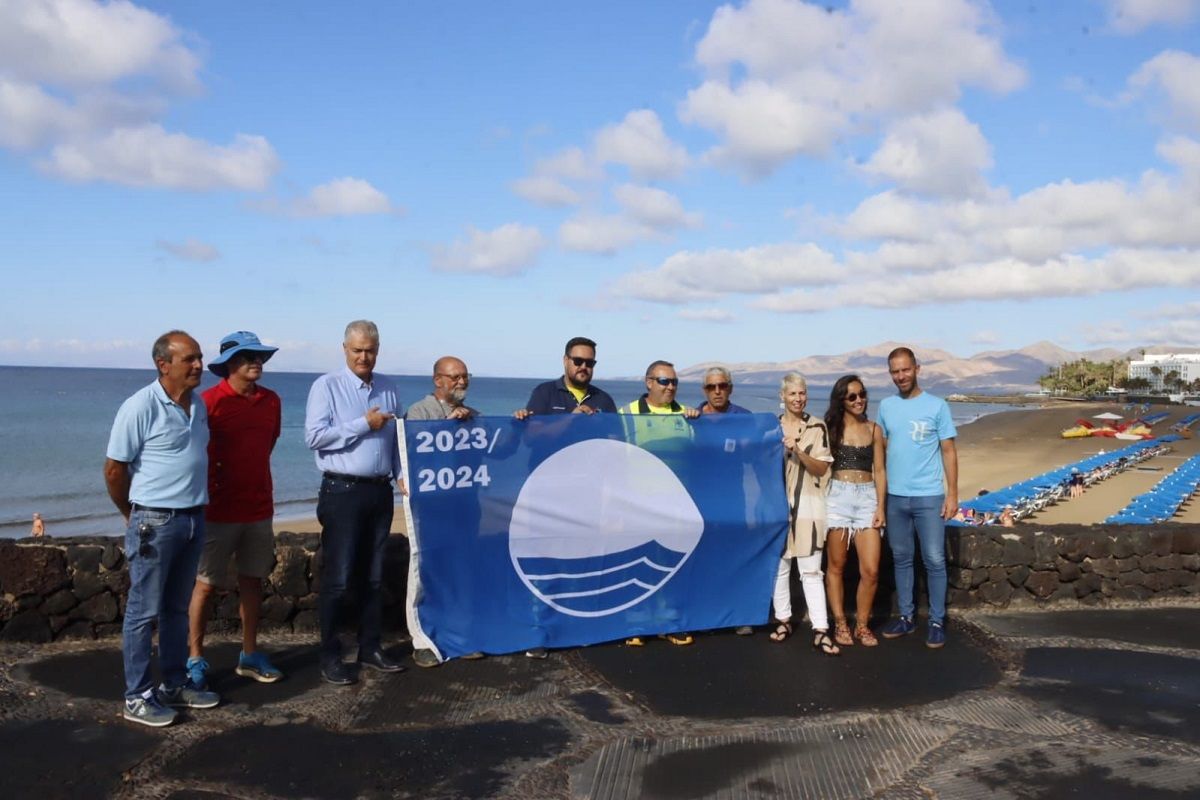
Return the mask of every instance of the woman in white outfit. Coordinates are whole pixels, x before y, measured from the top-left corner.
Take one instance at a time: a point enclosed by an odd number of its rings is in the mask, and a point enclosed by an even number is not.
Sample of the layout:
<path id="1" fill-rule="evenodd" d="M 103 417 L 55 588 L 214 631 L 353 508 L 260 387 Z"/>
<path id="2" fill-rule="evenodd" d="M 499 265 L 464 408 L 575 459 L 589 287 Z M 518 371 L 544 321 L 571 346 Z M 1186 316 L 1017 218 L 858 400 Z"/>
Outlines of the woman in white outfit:
<path id="1" fill-rule="evenodd" d="M 780 417 L 785 455 L 784 474 L 791 521 L 786 548 L 777 573 L 773 602 L 774 613 L 779 625 L 769 636 L 773 641 L 782 642 L 793 633 L 789 580 L 792 558 L 796 561 L 814 635 L 812 646 L 829 656 L 839 655 L 840 649 L 830 637 L 821 561 L 826 532 L 825 488 L 823 481 L 833 460 L 825 422 L 804 412 L 808 400 L 806 379 L 799 373 L 789 372 L 782 378 L 780 394 L 784 409 Z"/>

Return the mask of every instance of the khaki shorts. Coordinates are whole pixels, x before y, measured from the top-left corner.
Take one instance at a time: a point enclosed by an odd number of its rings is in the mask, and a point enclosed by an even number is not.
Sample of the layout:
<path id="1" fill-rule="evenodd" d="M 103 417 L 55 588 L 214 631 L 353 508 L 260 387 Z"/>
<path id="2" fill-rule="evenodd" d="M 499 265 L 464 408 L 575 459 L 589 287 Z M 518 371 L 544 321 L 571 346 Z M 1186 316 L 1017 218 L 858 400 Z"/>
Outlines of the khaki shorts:
<path id="1" fill-rule="evenodd" d="M 206 537 L 198 570 L 197 578 L 205 583 L 216 586 L 226 586 L 228 568 L 232 556 L 236 555 L 237 575 L 255 578 L 266 578 L 272 570 L 275 562 L 275 548 L 272 518 L 243 523 L 225 523 L 206 521 Z"/>

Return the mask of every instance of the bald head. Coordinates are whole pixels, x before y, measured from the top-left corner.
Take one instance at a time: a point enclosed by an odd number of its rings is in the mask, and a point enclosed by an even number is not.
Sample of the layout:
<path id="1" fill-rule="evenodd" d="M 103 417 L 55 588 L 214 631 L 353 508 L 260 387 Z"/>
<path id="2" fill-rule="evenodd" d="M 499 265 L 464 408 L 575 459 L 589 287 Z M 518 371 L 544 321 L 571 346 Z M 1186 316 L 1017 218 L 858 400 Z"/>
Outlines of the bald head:
<path id="1" fill-rule="evenodd" d="M 470 382 L 470 376 L 467 366 L 463 360 L 453 356 L 443 356 L 435 362 L 433 371 L 434 395 L 440 400 L 454 406 L 459 406 L 464 402 Z"/>

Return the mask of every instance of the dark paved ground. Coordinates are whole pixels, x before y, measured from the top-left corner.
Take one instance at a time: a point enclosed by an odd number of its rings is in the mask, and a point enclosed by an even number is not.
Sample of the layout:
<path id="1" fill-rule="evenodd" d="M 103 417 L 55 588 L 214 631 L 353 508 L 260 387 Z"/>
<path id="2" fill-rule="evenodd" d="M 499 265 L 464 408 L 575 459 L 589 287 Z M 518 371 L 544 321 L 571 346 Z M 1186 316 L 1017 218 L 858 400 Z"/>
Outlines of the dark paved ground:
<path id="1" fill-rule="evenodd" d="M 701 636 L 686 649 L 653 639 L 641 650 L 609 645 L 555 653 L 545 662 L 516 657 L 491 658 L 387 676 L 367 672 L 355 687 L 333 688 L 319 682 L 315 647 L 306 637 L 276 636 L 264 642 L 288 677 L 278 685 L 260 685 L 232 674 L 236 643 L 212 645 L 213 679 L 225 701 L 215 710 L 189 712 L 172 728 L 151 731 L 120 719 L 121 662 L 117 640 L 36 646 L 0 645 L 0 793 L 5 797 L 149 797 L 194 800 L 225 798 L 460 797 L 561 798 L 1059 798 L 1182 798 L 1200 794 L 1200 608 L 1155 606 L 1136 610 L 1098 610 L 967 615 L 952 620 L 949 645 L 941 652 L 927 651 L 920 634 L 830 658 L 813 651 L 801 632 L 783 644 L 724 633 Z M 409 655 L 401 642 L 391 652 Z"/>

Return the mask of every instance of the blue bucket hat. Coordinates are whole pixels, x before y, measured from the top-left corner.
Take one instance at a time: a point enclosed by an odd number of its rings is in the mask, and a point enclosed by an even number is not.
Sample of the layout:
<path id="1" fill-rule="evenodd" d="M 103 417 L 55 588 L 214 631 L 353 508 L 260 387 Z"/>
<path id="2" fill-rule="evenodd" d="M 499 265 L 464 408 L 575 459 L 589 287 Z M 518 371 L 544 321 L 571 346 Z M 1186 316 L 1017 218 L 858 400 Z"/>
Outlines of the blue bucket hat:
<path id="1" fill-rule="evenodd" d="M 263 345 L 255 333 L 247 331 L 238 331 L 228 335 L 221 340 L 219 355 L 211 361 L 208 366 L 211 372 L 220 377 L 228 377 L 228 369 L 227 362 L 234 356 L 241 352 L 246 351 L 261 353 L 264 364 L 279 348 Z"/>

